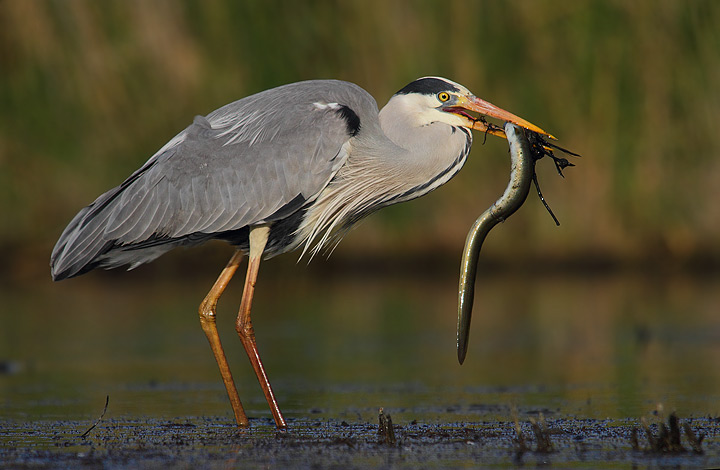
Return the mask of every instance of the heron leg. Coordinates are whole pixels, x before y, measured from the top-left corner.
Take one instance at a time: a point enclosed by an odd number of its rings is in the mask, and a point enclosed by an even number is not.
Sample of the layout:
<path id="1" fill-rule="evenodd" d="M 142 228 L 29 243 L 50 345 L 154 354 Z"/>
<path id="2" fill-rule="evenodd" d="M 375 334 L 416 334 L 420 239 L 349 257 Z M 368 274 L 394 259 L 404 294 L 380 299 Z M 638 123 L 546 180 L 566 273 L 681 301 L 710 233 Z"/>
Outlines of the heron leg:
<path id="1" fill-rule="evenodd" d="M 251 229 L 249 237 L 250 250 L 248 267 L 241 304 L 236 323 L 236 330 L 249 358 L 265 396 L 274 418 L 277 427 L 282 429 L 287 426 L 277 403 L 259 354 L 256 343 L 254 331 L 251 320 L 251 308 L 261 257 L 268 239 L 269 231 L 269 226 L 260 226 Z"/>
<path id="2" fill-rule="evenodd" d="M 220 371 L 238 426 L 247 427 L 249 423 L 238 394 L 218 333 L 216 323 L 216 308 L 218 300 L 239 266 L 243 256 L 241 251 L 237 249 L 199 307 L 199 315 L 202 328 L 209 342 Z"/>

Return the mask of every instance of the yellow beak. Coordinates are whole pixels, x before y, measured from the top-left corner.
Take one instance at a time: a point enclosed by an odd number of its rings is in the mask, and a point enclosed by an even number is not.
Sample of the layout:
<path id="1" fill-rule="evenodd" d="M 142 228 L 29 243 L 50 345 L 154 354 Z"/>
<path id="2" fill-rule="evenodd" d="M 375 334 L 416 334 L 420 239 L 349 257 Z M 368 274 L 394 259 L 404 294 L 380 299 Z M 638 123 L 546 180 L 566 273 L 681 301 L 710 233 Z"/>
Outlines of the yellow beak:
<path id="1" fill-rule="evenodd" d="M 555 137 L 537 126 L 519 117 L 492 104 L 479 98 L 473 96 L 461 100 L 456 106 L 461 108 L 504 121 L 509 122 L 543 135 L 553 140 L 557 140 Z M 490 125 L 481 118 L 477 119 L 471 118 L 472 124 L 471 129 L 489 133 L 499 137 L 506 138 L 504 131 L 499 127 Z"/>

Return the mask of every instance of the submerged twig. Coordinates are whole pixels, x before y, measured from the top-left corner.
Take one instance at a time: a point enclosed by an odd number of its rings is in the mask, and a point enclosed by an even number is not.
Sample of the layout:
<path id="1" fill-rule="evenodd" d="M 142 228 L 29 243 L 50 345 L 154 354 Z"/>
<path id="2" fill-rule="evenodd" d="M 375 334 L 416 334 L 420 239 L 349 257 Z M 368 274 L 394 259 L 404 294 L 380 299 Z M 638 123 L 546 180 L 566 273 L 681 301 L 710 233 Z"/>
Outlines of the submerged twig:
<path id="1" fill-rule="evenodd" d="M 515 436 L 512 440 L 515 446 L 516 456 L 521 456 L 522 454 L 530 449 L 527 445 L 524 435 L 522 432 L 521 426 L 519 420 L 517 407 L 514 404 L 511 408 L 511 414 L 514 422 Z"/>
<path id="2" fill-rule="evenodd" d="M 106 401 L 104 407 L 104 408 L 101 414 L 92 426 L 85 431 L 80 437 L 83 439 L 100 423 L 104 416 L 108 408 L 109 402 L 109 395 L 106 396 Z"/>
<path id="3" fill-rule="evenodd" d="M 631 447 L 632 449 L 637 451 L 641 450 L 640 448 L 638 435 L 638 431 L 636 427 L 633 427 L 631 433 L 630 441 L 631 443 Z"/>
<path id="4" fill-rule="evenodd" d="M 543 413 L 539 413 L 538 420 L 530 416 L 529 421 L 537 444 L 534 451 L 538 453 L 552 453 L 554 450 L 550 437 L 550 432 L 545 419 Z M 515 436 L 512 440 L 515 448 L 516 458 L 520 457 L 524 453 L 528 451 L 532 451 L 532 449 L 527 443 L 527 441 L 522 431 L 518 416 L 517 408 L 514 404 L 511 409 L 511 414 L 514 422 Z"/>
<path id="5" fill-rule="evenodd" d="M 550 433 L 545 420 L 543 413 L 540 413 L 538 419 L 529 418 L 530 423 L 537 442 L 536 452 L 543 453 L 549 453 L 553 452 L 553 446 L 550 437 Z"/>
<path id="6" fill-rule="evenodd" d="M 674 454 L 687 452 L 681 441 L 681 430 L 680 421 L 674 412 L 670 414 L 667 420 L 667 425 L 662 420 L 662 412 L 659 411 L 660 421 L 657 425 L 658 429 L 657 437 L 654 433 L 645 417 L 641 418 L 641 425 L 645 433 L 649 447 L 645 449 L 640 448 L 637 435 L 638 435 L 637 428 L 633 429 L 631 437 L 631 445 L 634 450 L 640 450 L 651 453 L 664 454 Z M 693 452 L 697 454 L 703 454 L 702 441 L 705 437 L 704 434 L 696 435 L 688 423 L 683 423 L 682 427 Z"/>
<path id="7" fill-rule="evenodd" d="M 379 413 L 379 423 L 378 432 L 379 442 L 387 445 L 392 446 L 396 445 L 396 440 L 395 436 L 392 422 L 390 414 L 385 415 L 383 408 L 380 408 Z"/>
<path id="8" fill-rule="evenodd" d="M 702 444 L 705 434 L 701 433 L 697 436 L 690 426 L 687 422 L 683 424 L 683 429 L 692 449 L 695 454 L 703 454 Z"/>

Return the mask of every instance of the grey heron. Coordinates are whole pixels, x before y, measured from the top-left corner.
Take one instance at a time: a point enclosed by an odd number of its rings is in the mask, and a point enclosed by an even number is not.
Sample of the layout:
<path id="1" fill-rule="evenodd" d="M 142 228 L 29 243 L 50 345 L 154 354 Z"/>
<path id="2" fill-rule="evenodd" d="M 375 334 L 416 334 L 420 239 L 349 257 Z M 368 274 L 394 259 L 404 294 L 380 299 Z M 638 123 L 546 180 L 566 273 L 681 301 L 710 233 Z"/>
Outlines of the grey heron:
<path id="1" fill-rule="evenodd" d="M 206 116 L 199 116 L 118 186 L 101 195 L 71 220 L 51 253 L 51 274 L 55 281 L 77 276 L 99 267 L 108 269 L 126 265 L 131 269 L 151 261 L 178 246 L 195 246 L 211 239 L 225 240 L 237 248 L 198 309 L 200 319 L 221 374 L 239 427 L 249 423 L 236 389 L 216 327 L 216 304 L 246 254 L 249 258 L 244 289 L 235 327 L 259 381 L 278 428 L 286 426 L 258 352 L 251 317 L 251 307 L 261 256 L 266 258 L 300 248 L 311 256 L 322 248 L 336 244 L 353 224 L 379 208 L 420 197 L 449 181 L 464 165 L 472 144 L 472 128 L 504 137 L 502 129 L 486 122 L 483 115 L 510 122 L 552 138 L 540 128 L 473 95 L 466 87 L 442 77 L 423 77 L 400 89 L 379 112 L 374 97 L 355 84 L 333 80 L 315 80 L 290 84 L 257 93 L 219 108 Z"/>

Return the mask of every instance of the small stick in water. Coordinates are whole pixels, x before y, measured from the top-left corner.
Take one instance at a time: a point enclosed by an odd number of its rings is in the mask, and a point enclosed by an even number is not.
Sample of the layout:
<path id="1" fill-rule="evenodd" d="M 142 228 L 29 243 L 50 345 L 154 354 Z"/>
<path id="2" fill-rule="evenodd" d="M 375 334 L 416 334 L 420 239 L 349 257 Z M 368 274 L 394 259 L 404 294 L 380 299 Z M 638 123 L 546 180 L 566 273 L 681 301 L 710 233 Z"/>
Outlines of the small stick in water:
<path id="1" fill-rule="evenodd" d="M 385 415 L 383 408 L 380 408 L 379 413 L 379 422 L 378 435 L 380 442 L 393 447 L 396 443 L 392 421 L 390 415 Z"/>
<path id="2" fill-rule="evenodd" d="M 107 395 L 106 398 L 106 402 L 103 410 L 101 414 L 94 424 L 83 433 L 80 437 L 84 440 L 90 432 L 100 423 L 104 416 L 108 408 L 109 400 L 109 395 Z"/>

